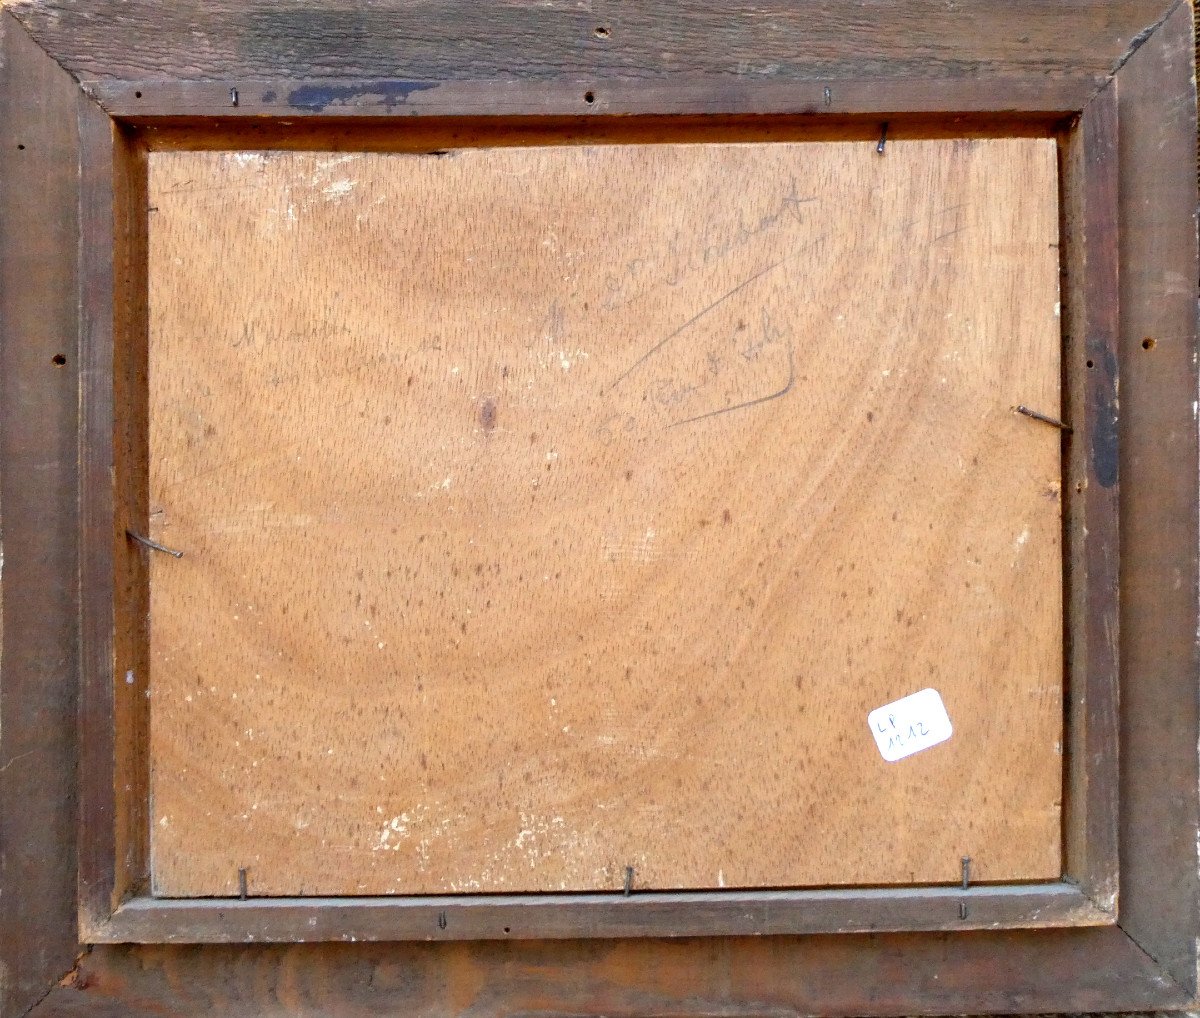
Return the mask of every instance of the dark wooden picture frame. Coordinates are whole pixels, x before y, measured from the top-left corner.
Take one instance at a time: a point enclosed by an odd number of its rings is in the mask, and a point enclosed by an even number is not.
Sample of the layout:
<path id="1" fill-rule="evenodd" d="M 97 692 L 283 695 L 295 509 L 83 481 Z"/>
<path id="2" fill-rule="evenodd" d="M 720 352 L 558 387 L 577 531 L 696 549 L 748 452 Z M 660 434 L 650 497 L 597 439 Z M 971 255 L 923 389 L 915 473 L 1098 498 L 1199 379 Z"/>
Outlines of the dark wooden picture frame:
<path id="1" fill-rule="evenodd" d="M 0 694 L 0 989 L 5 1013 L 86 1014 L 282 1013 L 875 1014 L 1184 1008 L 1197 994 L 1197 540 L 1195 110 L 1191 6 L 1151 0 L 1063 3 L 881 3 L 868 16 L 849 2 L 641 5 L 636 10 L 475 6 L 447 0 L 418 8 L 340 2 L 314 9 L 218 3 L 184 13 L 145 1 L 59 0 L 5 10 L 0 168 L 3 401 L 4 636 Z M 146 894 L 145 699 L 113 678 L 144 663 L 144 556 L 125 536 L 148 512 L 138 467 L 145 454 L 146 152 L 168 148 L 385 150 L 403 146 L 406 124 L 453 142 L 456 130 L 659 140 L 695 136 L 858 138 L 873 144 L 886 120 L 889 138 L 1030 134 L 1059 139 L 1063 284 L 1064 516 L 1067 670 L 1063 880 L 1051 884 L 843 890 L 435 897 L 159 900 Z"/>

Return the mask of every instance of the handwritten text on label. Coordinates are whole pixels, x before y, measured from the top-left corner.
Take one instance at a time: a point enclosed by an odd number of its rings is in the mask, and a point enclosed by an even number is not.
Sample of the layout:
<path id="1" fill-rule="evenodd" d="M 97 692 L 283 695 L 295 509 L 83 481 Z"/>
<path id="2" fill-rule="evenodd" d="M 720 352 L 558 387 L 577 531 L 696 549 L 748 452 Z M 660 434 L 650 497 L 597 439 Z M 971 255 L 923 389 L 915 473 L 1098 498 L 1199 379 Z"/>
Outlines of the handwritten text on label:
<path id="1" fill-rule="evenodd" d="M 881 754 L 886 761 L 894 762 L 948 740 L 954 732 L 942 698 L 935 689 L 927 688 L 874 710 L 868 716 L 868 723 Z"/>

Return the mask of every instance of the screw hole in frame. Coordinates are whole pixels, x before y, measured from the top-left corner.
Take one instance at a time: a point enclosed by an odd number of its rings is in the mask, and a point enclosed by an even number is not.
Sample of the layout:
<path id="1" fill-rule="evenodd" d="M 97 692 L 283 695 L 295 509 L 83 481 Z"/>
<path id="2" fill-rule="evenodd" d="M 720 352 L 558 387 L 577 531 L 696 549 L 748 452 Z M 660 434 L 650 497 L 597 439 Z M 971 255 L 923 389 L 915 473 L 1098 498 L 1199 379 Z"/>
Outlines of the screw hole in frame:
<path id="1" fill-rule="evenodd" d="M 595 93 L 589 90 L 584 94 L 583 98 L 584 102 L 590 105 L 595 102 Z"/>

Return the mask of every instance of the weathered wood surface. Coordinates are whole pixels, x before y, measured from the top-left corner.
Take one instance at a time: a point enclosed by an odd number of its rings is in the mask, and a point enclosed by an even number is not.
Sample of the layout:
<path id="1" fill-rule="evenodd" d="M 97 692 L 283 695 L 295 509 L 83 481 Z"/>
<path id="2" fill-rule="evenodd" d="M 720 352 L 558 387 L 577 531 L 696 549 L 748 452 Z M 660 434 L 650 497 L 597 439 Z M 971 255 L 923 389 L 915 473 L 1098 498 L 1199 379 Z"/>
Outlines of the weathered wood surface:
<path id="1" fill-rule="evenodd" d="M 831 938 L 861 956 L 861 965 L 838 965 L 818 941 L 746 940 L 762 964 L 720 942 L 697 945 L 619 945 L 642 964 L 614 981 L 611 954 L 594 960 L 507 944 L 477 966 L 461 961 L 465 947 L 417 966 L 407 948 L 304 947 L 253 952 L 180 949 L 104 949 L 86 957 L 72 986 L 52 991 L 37 1014 L 193 1014 L 205 1009 L 244 1014 L 373 1013 L 391 1008 L 413 1014 L 511 1010 L 522 1005 L 586 1013 L 595 999 L 606 1013 L 689 1012 L 868 1013 L 1060 1010 L 1188 1006 L 1187 993 L 1163 983 L 1150 957 L 1115 931 L 1093 933 L 952 937 Z M 1124 740 L 1152 713 L 1160 725 L 1134 741 L 1122 785 L 1123 798 L 1135 802 L 1134 819 L 1123 821 L 1124 897 L 1128 927 L 1190 987 L 1194 982 L 1195 837 L 1168 807 L 1194 808 L 1193 786 L 1170 762 L 1181 745 L 1194 747 L 1193 716 L 1178 724 L 1192 669 L 1139 669 L 1147 699 L 1156 697 L 1160 678 L 1171 679 L 1160 698 L 1123 722 Z M 70 880 L 53 880 L 53 869 L 72 853 L 70 794 L 55 799 L 44 778 L 74 773 L 73 713 L 57 682 L 37 682 L 28 711 L 6 713 L 5 740 L 36 730 L 45 734 L 36 757 L 1 764 L 32 790 L 8 818 L 9 830 L 34 834 L 24 859 L 43 862 L 44 880 L 4 870 L 6 993 L 25 1002 L 37 999 L 54 978 L 32 982 L 25 958 L 53 975 L 68 951 L 43 950 L 35 931 L 41 926 L 68 947 L 72 938 Z M 1155 268 L 1127 279 L 1127 295 L 1142 296 L 1152 310 L 1166 293 L 1161 267 L 1181 249 L 1155 240 L 1157 225 L 1186 223 L 1187 212 L 1163 211 L 1161 187 L 1189 158 L 1177 144 L 1190 145 L 1194 132 L 1191 69 L 1180 74 L 1177 55 L 1190 38 L 1187 4 L 1175 4 L 1177 17 L 1150 39 L 1142 64 L 1130 62 L 1128 80 L 1140 97 L 1122 115 L 1146 118 L 1152 129 L 1122 145 L 1123 235 L 1132 221 L 1139 231 L 1138 264 Z M 1172 661 L 1195 652 L 1177 613 L 1194 613 L 1194 556 L 1169 538 L 1189 531 L 1151 513 L 1142 523 L 1162 546 L 1150 573 L 1130 591 L 1122 622 L 1125 634 L 1146 629 L 1145 641 L 1129 641 L 1137 661 L 1153 662 L 1156 642 L 1170 641 Z M 1133 26 L 1145 15 L 1147 27 L 1160 17 L 1142 4 L 1102 4 L 1071 7 L 1072 19 L 1031 40 L 1028 59 L 1074 47 L 1078 22 L 1088 22 L 1077 38 L 1097 38 L 1109 69 L 1123 62 Z M 10 562 L 23 550 L 36 554 L 27 537 L 42 533 L 49 548 L 31 590 L 58 589 L 54 569 L 74 540 L 69 510 L 59 515 L 48 498 L 27 529 L 6 517 Z M 1154 452 L 1160 436 L 1180 434 L 1169 414 L 1148 423 L 1132 452 L 1129 434 L 1123 435 L 1126 459 L 1143 462 L 1152 488 L 1190 473 L 1179 466 L 1195 461 L 1172 444 Z M 963 41 L 963 60 L 1001 39 L 1010 8 L 993 4 L 973 11 L 958 4 L 979 34 Z M 160 66 L 155 75 L 201 74 L 202 52 L 176 42 L 174 67 Z M 158 28 L 148 15 L 140 20 L 141 39 L 128 37 L 108 52 L 154 51 Z M 1194 382 L 1194 361 L 1185 349 L 1166 363 L 1162 372 L 1184 390 Z M 41 295 L 44 314 L 71 308 L 70 287 L 32 290 L 23 277 L 20 290 Z M 1184 330 L 1168 325 L 1156 341 L 1194 347 L 1194 324 L 1189 317 Z M 55 437 L 59 400 L 40 402 L 42 438 Z M 10 625 L 10 632 L 53 640 L 43 613 L 32 627 Z M 82 19 L 61 18 L 58 43 L 81 38 Z M 470 985 L 490 988 L 488 996 L 451 993 L 468 975 Z M 103 32 L 128 33 L 131 22 L 98 19 Z M 41 907 L 19 913 L 12 908 L 14 890 Z M 59 234 L 52 241 L 60 251 L 76 251 L 76 238 Z M 54 120 L 38 120 L 40 106 L 26 121 L 38 134 Z M 23 256 L 40 227 L 19 231 Z M 37 91 L 37 76 L 20 76 L 21 87 Z M 1148 826 L 1166 835 L 1155 840 L 1136 836 Z M 15 703 L 6 660 L 6 707 Z M 1135 325 L 1127 336 L 1138 346 L 1147 336 Z M 884 45 L 897 36 L 876 20 Z M 47 820 L 53 836 L 37 841 L 36 833 Z M 12 588 L 17 570 L 8 568 L 4 588 Z M 523 997 L 506 980 L 512 978 L 528 991 Z M 213 23 L 228 22 L 229 11 L 218 11 Z M 1135 915 L 1127 906 L 1145 901 Z M 1172 191 L 1186 205 L 1193 198 Z M 39 773 L 25 770 L 36 759 Z"/>
<path id="2" fill-rule="evenodd" d="M 1061 244 L 1064 285 L 1064 408 L 1072 429 L 1064 442 L 1066 645 L 1066 771 L 1064 805 L 1064 870 L 1097 905 L 1115 914 L 1118 897 L 1120 634 L 1119 334 L 1120 330 L 1118 219 L 1117 108 L 1114 85 L 1091 103 L 1061 149 L 1063 221 Z"/>
<path id="3" fill-rule="evenodd" d="M 226 947 L 100 947 L 82 961 L 74 986 L 55 990 L 37 1016 L 103 1015 L 124 1018 L 211 1013 L 273 1018 L 298 1015 L 344 1018 L 384 1014 L 431 1018 L 453 1015 L 566 1015 L 631 1018 L 652 1015 L 776 1016 L 953 1013 L 968 999 L 974 1014 L 1146 1009 L 1150 1006 L 1183 1007 L 1187 1000 L 1116 927 L 1099 930 L 876 936 L 772 937 L 675 941 L 657 940 L 380 945 L 233 945 Z"/>
<path id="4" fill-rule="evenodd" d="M 6 628 L 0 660 L 0 1014 L 18 1014 L 42 996 L 51 982 L 70 967 L 74 954 L 76 695 L 78 671 L 77 535 L 73 513 L 78 496 L 77 432 L 78 380 L 74 337 L 78 322 L 79 136 L 76 117 L 78 91 L 67 75 L 20 30 L 0 26 L 0 275 L 0 460 L 4 473 L 0 501 L 5 536 L 1 614 Z"/>
<path id="5" fill-rule="evenodd" d="M 163 5 L 152 0 L 128 0 L 93 18 L 102 5 L 67 0 L 14 5 L 20 17 L 71 72 L 84 79 L 205 80 L 292 78 L 427 83 L 446 81 L 579 81 L 585 86 L 621 81 L 655 83 L 684 79 L 720 82 L 827 80 L 834 83 L 872 77 L 969 85 L 979 79 L 1037 82 L 1052 91 L 1061 81 L 1094 78 L 1097 89 L 1139 35 L 1162 18 L 1166 4 L 1159 0 L 1104 3 L 1087 0 L 1050 4 L 1024 0 L 998 5 L 981 0 L 964 0 L 952 8 L 933 0 L 859 8 L 834 1 L 673 4 L 662 0 L 634 5 L 604 3 L 582 8 L 565 0 L 547 4 L 476 4 L 466 0 L 432 0 L 415 5 L 395 1 L 366 6 L 347 0 L 311 4 L 217 0 L 204 4 Z M 401 107 L 411 95 L 396 87 L 393 101 Z"/>
<path id="6" fill-rule="evenodd" d="M 630 865 L 638 888 L 951 882 L 971 855 L 976 880 L 1056 879 L 1060 872 L 1061 654 L 1060 432 L 1010 410 L 1017 403 L 1059 415 L 1056 154 L 1051 140 L 1012 139 L 869 144 L 542 147 L 454 151 L 450 156 L 164 153 L 151 156 L 150 433 L 152 536 L 186 555 L 152 558 L 150 682 L 154 889 L 162 895 L 233 894 L 243 867 L 253 894 L 354 894 L 619 889 Z M 940 689 L 957 730 L 950 742 L 896 765 L 882 762 L 865 723 L 868 711 L 928 685 Z"/>
<path id="7" fill-rule="evenodd" d="M 1191 468 L 1197 461 L 1197 246 L 1195 168 L 1196 96 L 1192 10 L 1183 4 L 1125 67 L 1118 82 L 1120 133 L 1121 411 L 1122 608 L 1120 917 L 1123 928 L 1182 985 L 1196 992 L 1196 931 L 1200 924 L 1197 828 L 1197 739 L 1200 729 L 1197 707 L 1198 641 L 1197 483 Z"/>

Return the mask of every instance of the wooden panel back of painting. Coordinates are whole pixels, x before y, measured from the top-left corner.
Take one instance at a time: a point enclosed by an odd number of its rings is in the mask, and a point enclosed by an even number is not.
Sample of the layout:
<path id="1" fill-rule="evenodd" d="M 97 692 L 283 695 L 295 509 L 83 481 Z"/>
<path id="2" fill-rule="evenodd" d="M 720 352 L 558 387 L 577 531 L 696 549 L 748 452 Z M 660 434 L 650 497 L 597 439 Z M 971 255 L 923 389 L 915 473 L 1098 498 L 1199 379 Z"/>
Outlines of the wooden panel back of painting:
<path id="1" fill-rule="evenodd" d="M 955 882 L 966 854 L 979 881 L 1055 878 L 1060 874 L 1062 587 L 1059 431 L 1011 411 L 1019 403 L 1056 417 L 1061 393 L 1056 154 L 1050 139 L 994 139 L 865 143 L 661 144 L 462 149 L 436 154 L 160 153 L 151 156 L 151 536 L 186 555 L 153 555 L 151 590 L 152 864 L 157 895 L 234 895 L 242 867 L 254 895 L 618 890 L 630 865 L 639 889 Z M 865 720 L 872 709 L 929 686 L 941 692 L 955 730 L 949 741 L 893 764 L 883 760 Z"/>

